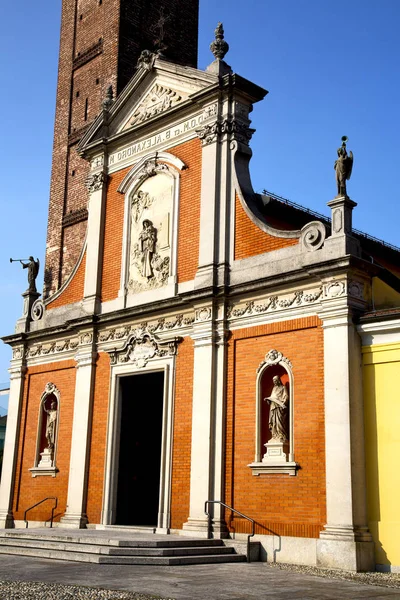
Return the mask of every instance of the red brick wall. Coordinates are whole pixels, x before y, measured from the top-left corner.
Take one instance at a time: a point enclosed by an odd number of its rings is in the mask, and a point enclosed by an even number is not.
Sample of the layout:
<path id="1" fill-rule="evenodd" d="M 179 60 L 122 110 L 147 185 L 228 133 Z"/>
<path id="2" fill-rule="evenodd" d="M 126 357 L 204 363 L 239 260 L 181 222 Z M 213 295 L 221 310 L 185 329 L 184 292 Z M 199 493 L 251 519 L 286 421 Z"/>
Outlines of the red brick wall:
<path id="1" fill-rule="evenodd" d="M 71 257 L 78 254 L 76 248 L 82 245 L 84 233 L 80 230 L 77 235 L 68 237 L 67 257 L 63 254 L 62 216 L 78 205 L 86 205 L 88 195 L 83 183 L 88 171 L 88 164 L 77 157 L 75 150 L 84 128 L 88 126 L 99 112 L 108 87 L 113 84 L 114 93 L 119 93 L 133 75 L 140 52 L 145 48 L 152 49 L 155 35 L 152 28 L 159 18 L 160 8 L 165 5 L 165 14 L 171 18 L 165 27 L 166 57 L 176 62 L 195 66 L 197 62 L 198 0 L 169 0 L 168 3 L 138 0 L 105 0 L 101 3 L 97 0 L 63 0 L 54 139 L 45 275 L 45 296 L 55 292 L 65 280 L 73 267 Z M 101 46 L 90 57 L 87 53 L 101 40 Z M 89 108 L 86 120 L 84 107 L 87 97 Z M 77 176 L 71 180 L 71 174 L 74 169 Z M 83 60 L 85 56 L 91 60 Z"/>
<path id="2" fill-rule="evenodd" d="M 300 243 L 298 239 L 291 239 L 276 237 L 270 235 L 264 232 L 252 222 L 243 209 L 238 197 L 236 195 L 235 210 L 235 244 L 234 253 L 235 261 L 290 246 Z M 285 228 L 284 223 L 281 228 Z"/>
<path id="3" fill-rule="evenodd" d="M 23 519 L 24 510 L 47 496 L 58 496 L 58 507 L 55 520 L 59 520 L 66 510 L 70 457 L 76 369 L 74 361 L 64 361 L 29 368 L 26 374 L 21 416 L 21 426 L 18 444 L 18 452 L 13 506 L 14 518 Z M 36 447 L 40 401 L 41 397 L 48 382 L 54 383 L 60 392 L 58 434 L 56 464 L 59 470 L 55 478 L 47 476 L 32 477 L 29 469 L 34 466 Z M 28 513 L 29 520 L 47 520 L 51 515 L 52 501 L 49 501 Z"/>
<path id="4" fill-rule="evenodd" d="M 201 170 L 201 141 L 197 138 L 168 150 L 179 158 L 186 164 L 188 168 L 181 172 L 180 193 L 178 255 L 178 282 L 183 282 L 192 280 L 196 273 L 198 265 L 199 253 L 200 219 Z"/>
<path id="5" fill-rule="evenodd" d="M 87 506 L 87 515 L 90 523 L 100 523 L 103 498 L 104 472 L 105 468 L 106 446 L 108 413 L 109 401 L 110 369 L 109 355 L 105 353 L 100 353 L 96 366 L 92 424 L 92 432 L 90 448 Z"/>
<path id="6" fill-rule="evenodd" d="M 60 296 L 47 305 L 47 310 L 67 305 L 76 302 L 78 302 L 83 299 L 86 262 L 86 251 L 75 274 L 64 291 L 60 295 Z"/>
<path id="7" fill-rule="evenodd" d="M 191 442 L 192 418 L 193 374 L 194 355 L 193 341 L 189 338 L 185 338 L 179 346 L 176 365 L 175 394 L 174 408 L 172 478 L 171 509 L 171 528 L 181 529 L 189 516 L 190 486 Z"/>
<path id="8" fill-rule="evenodd" d="M 111 175 L 108 181 L 105 218 L 104 243 L 101 296 L 103 302 L 117 298 L 120 285 L 122 250 L 122 244 L 125 200 L 123 195 L 117 191 L 120 184 L 126 175 L 132 167 L 129 167 Z"/>
<path id="9" fill-rule="evenodd" d="M 257 521 L 257 533 L 304 537 L 317 537 L 326 520 L 324 409 L 323 332 L 318 317 L 312 317 L 239 330 L 232 333 L 228 349 L 228 377 L 226 443 L 226 503 Z M 255 449 L 256 370 L 270 348 L 279 350 L 292 362 L 294 378 L 294 440 L 295 460 L 301 465 L 297 475 L 273 474 L 254 476 L 248 465 L 254 461 Z M 237 532 L 247 531 L 245 522 L 241 519 L 235 519 L 232 524 Z"/>

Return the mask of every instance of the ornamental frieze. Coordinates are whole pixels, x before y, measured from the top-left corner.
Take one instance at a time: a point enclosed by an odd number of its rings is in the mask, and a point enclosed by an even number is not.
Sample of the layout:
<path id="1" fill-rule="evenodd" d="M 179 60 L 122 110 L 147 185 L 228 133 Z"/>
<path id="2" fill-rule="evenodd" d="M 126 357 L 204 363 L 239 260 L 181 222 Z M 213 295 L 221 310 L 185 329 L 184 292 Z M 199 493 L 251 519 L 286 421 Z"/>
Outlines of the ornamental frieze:
<path id="1" fill-rule="evenodd" d="M 288 296 L 281 297 L 277 295 L 268 297 L 265 301 L 257 303 L 257 301 L 248 301 L 243 305 L 230 305 L 227 309 L 227 318 L 230 319 L 250 315 L 262 314 L 267 312 L 271 312 L 288 308 L 295 306 L 303 306 L 312 304 L 318 301 L 323 294 L 323 289 L 321 285 L 315 292 L 299 290 Z"/>
<path id="2" fill-rule="evenodd" d="M 139 337 L 146 332 L 153 334 L 157 332 L 169 331 L 172 330 L 190 326 L 194 323 L 195 317 L 190 314 L 179 314 L 169 319 L 161 316 L 156 322 L 143 322 L 139 324 L 134 324 L 105 330 L 99 333 L 98 338 L 98 342 L 104 342 L 122 340 L 133 334 Z"/>

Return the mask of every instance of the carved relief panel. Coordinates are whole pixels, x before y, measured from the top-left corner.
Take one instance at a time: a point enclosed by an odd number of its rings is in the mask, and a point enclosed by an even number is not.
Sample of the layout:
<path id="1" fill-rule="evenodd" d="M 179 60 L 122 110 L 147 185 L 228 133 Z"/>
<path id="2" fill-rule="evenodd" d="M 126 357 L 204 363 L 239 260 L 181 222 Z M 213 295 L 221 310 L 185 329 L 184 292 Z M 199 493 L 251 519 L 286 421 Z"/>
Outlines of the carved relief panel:
<path id="1" fill-rule="evenodd" d="M 167 173 L 159 172 L 155 175 L 148 178 L 129 197 L 130 217 L 130 237 L 129 260 L 127 283 L 127 294 L 158 288 L 167 284 L 170 272 L 171 252 L 171 226 L 173 206 L 174 180 Z"/>

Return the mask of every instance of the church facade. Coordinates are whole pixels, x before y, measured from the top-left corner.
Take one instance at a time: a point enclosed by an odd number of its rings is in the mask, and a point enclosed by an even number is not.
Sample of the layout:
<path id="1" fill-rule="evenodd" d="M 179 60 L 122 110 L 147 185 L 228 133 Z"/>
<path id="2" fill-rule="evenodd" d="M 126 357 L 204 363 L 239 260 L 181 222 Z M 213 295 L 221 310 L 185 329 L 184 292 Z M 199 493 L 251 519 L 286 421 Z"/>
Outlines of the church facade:
<path id="1" fill-rule="evenodd" d="M 68 234 L 48 249 L 47 268 L 53 267 L 43 299 L 27 295 L 24 316 L 18 321 L 15 334 L 4 339 L 13 347 L 9 416 L 0 495 L 0 522 L 3 527 L 19 526 L 25 509 L 49 495 L 57 497 L 59 527 L 152 526 L 158 532 L 205 537 L 208 533 L 205 501 L 220 501 L 254 519 L 266 559 L 358 570 L 375 568 L 374 544 L 369 525 L 367 489 L 368 464 L 363 389 L 361 318 L 373 308 L 400 304 L 399 251 L 352 230 L 352 212 L 356 204 L 343 191 L 329 202 L 333 219 L 318 218 L 275 197 L 254 193 L 249 173 L 252 106 L 266 97 L 266 90 L 234 73 L 224 59 L 226 49 L 221 25 L 212 46 L 215 59 L 204 72 L 153 52 L 143 52 L 131 80 L 115 98 L 109 89 L 99 113 L 75 144 L 76 160 L 85 165 L 85 191 L 75 192 L 86 213 L 82 235 Z M 247 537 L 248 523 L 217 503 L 212 505 L 212 535 Z M 33 511 L 31 520 L 42 524 L 49 516 L 45 504 Z M 71 267 L 59 257 L 77 254 Z M 51 225 L 48 236 L 58 233 Z"/>

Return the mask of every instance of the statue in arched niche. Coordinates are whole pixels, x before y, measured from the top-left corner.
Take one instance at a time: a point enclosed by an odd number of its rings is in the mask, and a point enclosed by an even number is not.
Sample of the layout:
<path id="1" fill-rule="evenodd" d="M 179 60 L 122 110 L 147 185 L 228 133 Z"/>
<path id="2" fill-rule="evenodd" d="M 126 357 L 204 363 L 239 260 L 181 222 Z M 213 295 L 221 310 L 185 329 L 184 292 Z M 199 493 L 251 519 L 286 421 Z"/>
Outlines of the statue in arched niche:
<path id="1" fill-rule="evenodd" d="M 286 420 L 286 413 L 289 397 L 286 386 L 282 382 L 279 376 L 275 375 L 273 378 L 273 387 L 270 396 L 263 399 L 268 402 L 270 406 L 269 417 L 269 427 L 271 434 L 271 440 L 283 443 L 287 441 Z"/>
<path id="2" fill-rule="evenodd" d="M 50 401 L 50 408 L 47 408 L 44 402 L 43 408 L 47 416 L 46 427 L 45 434 L 47 442 L 47 447 L 50 451 L 54 449 L 57 417 L 57 404 L 54 398 Z"/>

